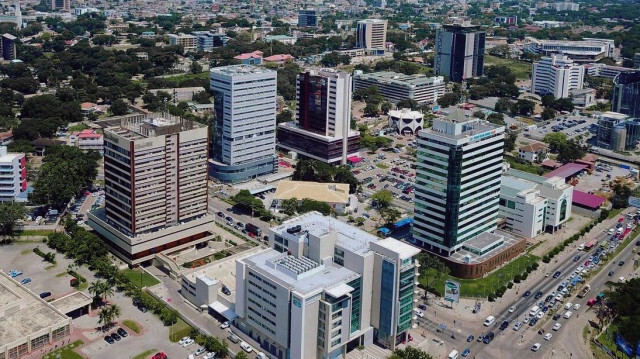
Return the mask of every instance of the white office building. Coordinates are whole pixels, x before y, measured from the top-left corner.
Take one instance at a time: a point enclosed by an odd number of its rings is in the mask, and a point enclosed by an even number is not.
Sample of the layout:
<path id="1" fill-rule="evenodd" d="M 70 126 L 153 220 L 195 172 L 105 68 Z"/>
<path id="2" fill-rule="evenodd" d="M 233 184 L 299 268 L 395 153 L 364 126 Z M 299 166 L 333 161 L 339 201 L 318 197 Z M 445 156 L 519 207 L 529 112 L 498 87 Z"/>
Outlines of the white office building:
<path id="1" fill-rule="evenodd" d="M 407 339 L 408 331 L 412 324 L 417 268 L 415 257 L 420 250 L 392 238 L 380 239 L 366 232 L 316 212 L 311 212 L 288 221 L 270 230 L 269 243 L 272 248 L 236 261 L 236 300 L 235 311 L 238 316 L 233 325 L 262 345 L 261 350 L 281 359 L 344 358 L 347 351 L 376 342 L 393 350 L 396 345 Z"/>
<path id="2" fill-rule="evenodd" d="M 276 141 L 276 100 L 277 72 L 261 67 L 249 65 L 234 65 L 210 69 L 211 88 L 214 93 L 214 104 L 215 118 L 211 154 L 213 158 L 210 162 L 210 174 L 222 182 L 240 182 L 276 172 L 277 170 L 275 151 Z"/>
<path id="3" fill-rule="evenodd" d="M 384 54 L 386 43 L 387 20 L 375 19 L 358 20 L 357 24 L 356 47 L 359 48 L 363 48 L 366 50 L 370 50 Z"/>
<path id="4" fill-rule="evenodd" d="M 27 189 L 27 179 L 26 158 L 24 153 L 10 153 L 6 146 L 0 146 L 0 201 L 15 201 L 19 195 Z"/>
<path id="5" fill-rule="evenodd" d="M 523 50 L 532 52 L 546 56 L 550 56 L 554 54 L 560 54 L 565 55 L 574 61 L 584 63 L 589 63 L 596 62 L 605 57 L 615 58 L 616 56 L 614 39 L 583 38 L 583 40 L 574 41 L 568 40 L 548 40 L 538 39 L 531 37 L 525 37 L 524 41 Z"/>
<path id="6" fill-rule="evenodd" d="M 432 128 L 423 130 L 418 133 L 418 156 L 416 178 L 415 212 L 413 230 L 413 240 L 420 246 L 445 256 L 450 256 L 463 247 L 465 243 L 487 232 L 492 232 L 497 228 L 498 214 L 498 206 L 502 167 L 505 128 L 479 119 L 467 118 L 462 110 L 456 109 L 450 113 L 448 117 L 434 119 Z M 491 248 L 492 244 L 482 245 L 486 248 Z"/>
<path id="7" fill-rule="evenodd" d="M 583 88 L 584 76 L 584 66 L 576 63 L 564 55 L 553 55 L 549 57 L 544 57 L 539 61 L 533 63 L 532 84 L 532 92 L 541 95 L 552 95 L 556 98 L 568 98 L 571 90 Z"/>
<path id="8" fill-rule="evenodd" d="M 505 218 L 508 229 L 521 236 L 532 238 L 546 231 L 552 233 L 559 229 L 571 217 L 573 186 L 565 182 L 564 178 L 558 177 L 547 178 L 516 170 L 510 169 L 502 176 L 500 192 L 500 217 Z"/>
<path id="9" fill-rule="evenodd" d="M 387 100 L 393 103 L 408 99 L 412 99 L 421 104 L 427 104 L 436 103 L 437 99 L 444 95 L 446 86 L 443 76 L 428 77 L 420 74 L 412 75 L 405 75 L 400 73 L 390 72 L 363 73 L 360 71 L 356 71 L 354 77 L 354 89 L 365 89 L 371 86 L 376 86 L 383 97 Z"/>

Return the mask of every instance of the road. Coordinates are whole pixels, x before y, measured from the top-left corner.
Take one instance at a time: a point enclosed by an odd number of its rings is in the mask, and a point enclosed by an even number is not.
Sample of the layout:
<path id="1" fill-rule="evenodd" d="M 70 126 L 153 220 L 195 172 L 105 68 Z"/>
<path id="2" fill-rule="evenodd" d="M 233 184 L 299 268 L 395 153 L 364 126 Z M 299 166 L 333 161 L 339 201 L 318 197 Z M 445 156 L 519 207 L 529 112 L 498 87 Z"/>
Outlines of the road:
<path id="1" fill-rule="evenodd" d="M 518 357 L 542 357 L 552 348 L 557 338 L 552 337 L 550 341 L 546 341 L 536 332 L 542 327 L 546 332 L 557 333 L 550 330 L 553 323 L 550 315 L 545 315 L 535 326 L 523 325 L 519 331 L 513 331 L 513 325 L 518 321 L 522 321 L 529 311 L 538 301 L 543 300 L 550 292 L 555 291 L 561 282 L 566 281 L 575 268 L 583 263 L 589 256 L 588 252 L 573 249 L 556 258 L 546 272 L 552 274 L 556 271 L 560 271 L 561 275 L 557 279 L 551 276 L 542 278 L 522 289 L 531 291 L 531 295 L 527 298 L 520 297 L 512 302 L 506 302 L 502 308 L 493 313 L 496 318 L 495 324 L 488 328 L 479 323 L 472 324 L 473 329 L 461 328 L 460 336 L 456 335 L 457 346 L 453 346 L 460 352 L 468 347 L 476 358 L 510 358 L 515 357 L 514 350 L 518 352 Z M 617 264 L 622 258 L 626 262 L 622 269 L 625 274 L 629 272 L 628 266 L 632 266 L 631 259 L 633 255 L 630 250 L 625 250 L 610 262 L 593 280 L 591 285 L 592 291 L 596 293 L 602 289 L 607 280 L 607 274 L 611 267 L 619 268 Z M 475 336 L 482 335 L 492 330 L 496 335 L 494 340 L 488 345 L 474 341 L 468 344 L 465 340 L 470 333 Z M 558 332 L 569 331 L 567 325 L 575 320 L 576 313 L 569 320 L 562 318 L 558 320 L 564 327 Z M 610 236 L 603 231 L 588 239 L 596 239 L 600 242 L 608 240 Z M 536 342 L 543 344 L 542 348 L 536 354 L 529 349 Z M 578 312 L 582 313 L 587 309 L 586 305 L 587 298 L 577 300 L 582 306 Z M 570 301 L 583 285 L 579 285 L 570 297 L 564 299 L 563 303 Z M 505 320 L 509 322 L 508 328 L 501 332 L 498 327 Z M 540 290 L 544 295 L 541 299 L 535 299 L 534 294 Z M 581 255 L 580 261 L 575 262 L 571 259 L 577 254 Z M 510 306 L 515 306 L 515 311 L 511 313 L 507 312 Z M 557 313 L 563 313 L 562 305 Z M 625 218 L 624 225 L 628 222 Z M 615 273 L 621 273 L 617 269 Z"/>

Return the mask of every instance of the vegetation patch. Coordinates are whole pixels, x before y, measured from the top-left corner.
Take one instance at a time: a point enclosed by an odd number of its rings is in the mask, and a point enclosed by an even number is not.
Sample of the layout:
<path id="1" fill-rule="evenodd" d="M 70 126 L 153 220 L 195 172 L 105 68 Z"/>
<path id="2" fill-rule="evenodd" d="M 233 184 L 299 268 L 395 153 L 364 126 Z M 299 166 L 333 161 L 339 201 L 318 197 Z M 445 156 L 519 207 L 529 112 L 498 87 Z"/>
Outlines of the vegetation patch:
<path id="1" fill-rule="evenodd" d="M 132 283 L 140 288 L 145 287 L 150 287 L 160 283 L 156 278 L 144 271 L 136 269 L 126 269 L 122 271 L 122 272 L 125 277 Z"/>
<path id="2" fill-rule="evenodd" d="M 171 326 L 169 340 L 172 342 L 178 342 L 182 338 L 189 335 L 192 329 L 192 327 L 179 317 L 177 322 Z"/>
<path id="3" fill-rule="evenodd" d="M 84 344 L 82 340 L 77 340 L 70 344 L 53 351 L 44 356 L 43 355 L 43 359 L 83 359 L 83 356 L 75 352 L 74 349 Z"/>
<path id="4" fill-rule="evenodd" d="M 528 62 L 511 59 L 500 58 L 495 56 L 489 55 L 485 55 L 485 66 L 493 65 L 496 66 L 504 66 L 509 67 L 518 80 L 524 80 L 529 79 L 532 69 L 532 63 Z"/>
<path id="5" fill-rule="evenodd" d="M 137 334 L 140 334 L 141 330 L 140 326 L 135 322 L 131 320 L 123 320 L 122 322 L 124 326 L 125 326 Z"/>

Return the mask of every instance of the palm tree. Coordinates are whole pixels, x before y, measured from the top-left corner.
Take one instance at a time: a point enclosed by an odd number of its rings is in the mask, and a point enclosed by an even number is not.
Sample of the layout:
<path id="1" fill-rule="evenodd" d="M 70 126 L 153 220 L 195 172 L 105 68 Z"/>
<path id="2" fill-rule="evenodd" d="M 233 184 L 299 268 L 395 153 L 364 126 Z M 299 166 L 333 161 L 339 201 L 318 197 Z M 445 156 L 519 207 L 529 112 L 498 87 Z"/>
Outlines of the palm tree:
<path id="1" fill-rule="evenodd" d="M 109 323 L 111 323 L 121 315 L 121 311 L 120 307 L 114 304 L 109 307 L 109 319 L 110 319 Z"/>
<path id="2" fill-rule="evenodd" d="M 88 288 L 89 293 L 93 295 L 94 299 L 100 297 L 101 295 L 101 291 L 103 286 L 103 282 L 101 280 L 97 280 L 97 281 L 91 283 Z"/>
<path id="3" fill-rule="evenodd" d="M 110 315 L 110 311 L 109 307 L 102 307 L 98 313 L 98 319 L 99 317 L 98 323 L 104 331 L 105 328 L 107 323 L 110 323 L 109 317 Z"/>
<path id="4" fill-rule="evenodd" d="M 103 301 L 106 301 L 107 297 L 110 297 L 114 295 L 114 292 L 113 285 L 110 284 L 106 282 L 103 282 L 101 285 L 100 293 L 102 297 Z"/>

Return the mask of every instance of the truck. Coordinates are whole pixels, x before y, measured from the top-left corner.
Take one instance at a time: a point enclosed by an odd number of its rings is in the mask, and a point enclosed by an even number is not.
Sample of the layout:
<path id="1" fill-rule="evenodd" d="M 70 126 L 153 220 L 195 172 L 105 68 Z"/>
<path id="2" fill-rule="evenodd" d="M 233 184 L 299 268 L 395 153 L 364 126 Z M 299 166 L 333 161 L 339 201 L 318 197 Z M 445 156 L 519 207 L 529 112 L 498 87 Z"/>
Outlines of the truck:
<path id="1" fill-rule="evenodd" d="M 262 233 L 262 230 L 258 227 L 255 225 L 251 223 L 247 223 L 245 226 L 245 230 L 249 233 L 255 235 L 256 237 L 260 237 Z"/>
<path id="2" fill-rule="evenodd" d="M 590 285 L 586 285 L 580 292 L 577 296 L 579 298 L 584 298 L 590 291 Z"/>

